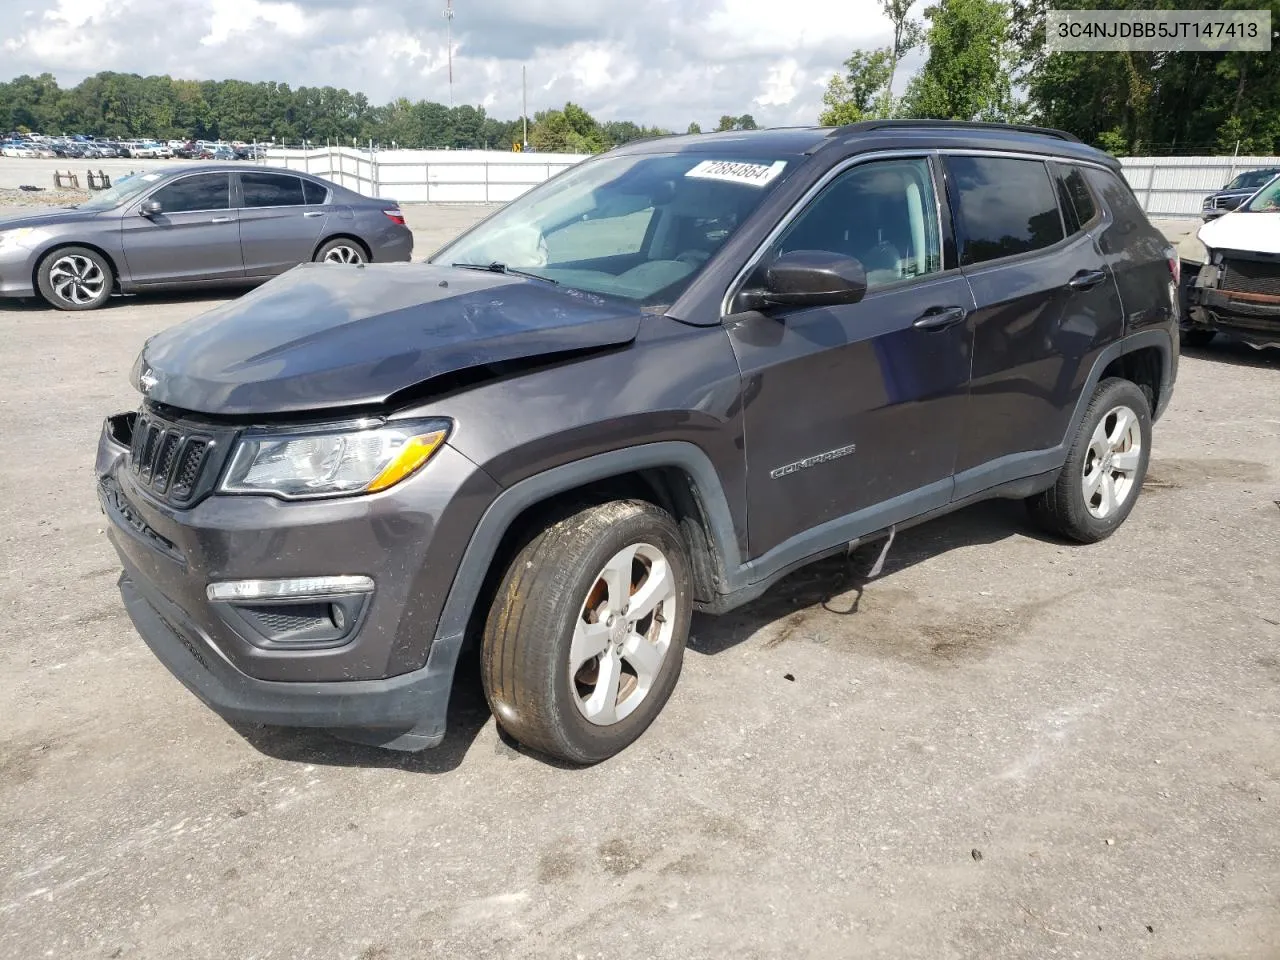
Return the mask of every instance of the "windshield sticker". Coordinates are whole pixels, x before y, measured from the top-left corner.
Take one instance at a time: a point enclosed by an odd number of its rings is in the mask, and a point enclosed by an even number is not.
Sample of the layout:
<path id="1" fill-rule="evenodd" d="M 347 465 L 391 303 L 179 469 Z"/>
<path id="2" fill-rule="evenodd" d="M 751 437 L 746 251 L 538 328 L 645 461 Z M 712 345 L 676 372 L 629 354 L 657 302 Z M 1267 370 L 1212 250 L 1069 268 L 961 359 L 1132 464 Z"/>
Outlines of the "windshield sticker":
<path id="1" fill-rule="evenodd" d="M 786 161 L 778 161 L 770 165 L 742 162 L 709 160 L 701 162 L 687 172 L 686 177 L 746 184 L 759 187 L 765 186 L 782 173 L 786 166 Z"/>

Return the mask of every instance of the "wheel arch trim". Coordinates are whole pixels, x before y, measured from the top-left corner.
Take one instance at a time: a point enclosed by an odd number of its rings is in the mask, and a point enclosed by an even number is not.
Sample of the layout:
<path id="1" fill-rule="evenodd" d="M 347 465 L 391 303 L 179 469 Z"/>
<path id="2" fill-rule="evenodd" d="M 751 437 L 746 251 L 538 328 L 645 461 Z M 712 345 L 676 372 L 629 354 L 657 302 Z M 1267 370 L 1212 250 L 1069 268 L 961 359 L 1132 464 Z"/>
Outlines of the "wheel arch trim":
<path id="1" fill-rule="evenodd" d="M 721 481 L 709 457 L 697 445 L 684 441 L 661 441 L 599 454 L 567 463 L 526 478 L 502 491 L 485 511 L 470 538 L 449 589 L 435 632 L 435 643 L 461 636 L 467 628 L 477 599 L 505 534 L 525 510 L 560 494 L 588 484 L 639 471 L 663 467 L 683 470 L 693 479 L 722 582 L 721 589 L 732 589 L 741 577 L 743 567 L 730 508 Z"/>

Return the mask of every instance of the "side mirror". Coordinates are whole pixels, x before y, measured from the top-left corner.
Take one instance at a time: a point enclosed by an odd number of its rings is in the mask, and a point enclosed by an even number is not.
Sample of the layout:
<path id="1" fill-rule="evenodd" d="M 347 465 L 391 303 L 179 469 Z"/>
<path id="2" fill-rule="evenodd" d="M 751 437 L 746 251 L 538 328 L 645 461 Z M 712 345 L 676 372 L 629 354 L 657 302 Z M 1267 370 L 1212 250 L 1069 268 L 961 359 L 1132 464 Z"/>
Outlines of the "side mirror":
<path id="1" fill-rule="evenodd" d="M 858 303 L 867 291 L 866 273 L 862 265 L 856 258 L 825 251 L 797 250 L 780 255 L 764 270 L 764 289 L 750 291 L 748 295 L 756 308 L 772 305 L 796 307 L 828 306 Z"/>
<path id="2" fill-rule="evenodd" d="M 145 217 L 152 217 L 158 215 L 162 212 L 162 206 L 157 200 L 147 200 L 141 205 L 140 214 Z"/>

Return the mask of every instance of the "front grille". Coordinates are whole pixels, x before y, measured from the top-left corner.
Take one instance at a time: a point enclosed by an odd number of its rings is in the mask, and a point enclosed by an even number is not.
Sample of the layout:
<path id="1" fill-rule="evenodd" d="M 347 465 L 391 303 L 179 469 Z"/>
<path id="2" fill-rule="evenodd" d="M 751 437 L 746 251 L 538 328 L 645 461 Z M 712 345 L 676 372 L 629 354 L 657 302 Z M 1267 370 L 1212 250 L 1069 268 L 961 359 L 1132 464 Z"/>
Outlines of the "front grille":
<path id="1" fill-rule="evenodd" d="M 213 437 L 180 424 L 164 420 L 144 408 L 136 417 L 130 452 L 130 469 L 138 484 L 161 498 L 176 504 L 188 504 L 201 489 L 212 465 L 210 454 L 215 444 Z"/>
<path id="2" fill-rule="evenodd" d="M 1237 259 L 1225 259 L 1220 290 L 1273 295 L 1280 296 L 1280 262 L 1273 262 Z"/>
<path id="3" fill-rule="evenodd" d="M 1213 203 L 1214 207 L 1219 209 L 1230 208 L 1237 202 L 1236 198 L 1226 197 L 1219 197 L 1214 199 Z"/>

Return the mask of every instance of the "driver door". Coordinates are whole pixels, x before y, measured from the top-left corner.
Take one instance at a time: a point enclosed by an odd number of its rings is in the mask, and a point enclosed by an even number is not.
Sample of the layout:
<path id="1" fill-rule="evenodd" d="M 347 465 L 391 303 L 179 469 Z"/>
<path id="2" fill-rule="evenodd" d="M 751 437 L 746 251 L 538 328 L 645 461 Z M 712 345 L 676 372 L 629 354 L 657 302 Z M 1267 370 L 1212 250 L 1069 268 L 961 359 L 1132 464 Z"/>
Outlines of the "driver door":
<path id="1" fill-rule="evenodd" d="M 140 285 L 164 283 L 237 279 L 245 276 L 237 217 L 231 202 L 231 174 L 223 172 L 188 175 L 171 181 L 128 207 L 122 219 L 122 243 L 132 282 Z M 148 200 L 161 204 L 161 211 L 148 217 L 141 214 L 141 205 Z"/>
<path id="2" fill-rule="evenodd" d="M 725 317 L 725 325 L 744 378 L 750 552 L 754 559 L 778 547 L 803 555 L 863 536 L 950 502 L 958 443 L 964 431 L 969 385 L 972 334 L 965 320 L 974 303 L 967 282 L 954 264 L 944 264 L 939 202 L 932 166 L 927 156 L 859 162 L 839 174 L 797 214 L 759 261 L 762 265 L 789 251 L 818 250 L 856 257 L 865 269 L 869 288 L 861 302 L 846 305 L 742 311 Z M 747 288 L 763 286 L 763 269 L 758 268 L 746 281 Z"/>

